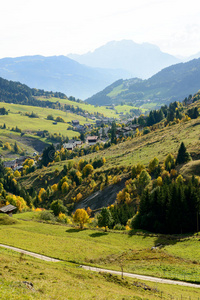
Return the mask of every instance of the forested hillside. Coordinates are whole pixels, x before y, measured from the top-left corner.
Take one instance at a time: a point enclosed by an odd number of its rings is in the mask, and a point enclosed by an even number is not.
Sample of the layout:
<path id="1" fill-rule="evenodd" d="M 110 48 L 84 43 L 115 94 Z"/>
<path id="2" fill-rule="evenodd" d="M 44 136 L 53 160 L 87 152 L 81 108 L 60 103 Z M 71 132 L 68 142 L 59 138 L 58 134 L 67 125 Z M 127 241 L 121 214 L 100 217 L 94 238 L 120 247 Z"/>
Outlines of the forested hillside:
<path id="1" fill-rule="evenodd" d="M 83 65 L 65 56 L 52 56 L 48 57 L 37 55 L 33 56 L 25 56 L 21 57 L 0 59 L 0 76 L 6 79 L 21 82 L 33 88 L 48 90 L 54 92 L 59 91 L 66 94 L 68 96 L 74 96 L 83 100 L 97 92 L 113 82 L 114 81 L 120 78 L 130 78 L 130 74 L 126 71 L 98 68 L 94 68 Z"/>
<path id="2" fill-rule="evenodd" d="M 100 209 L 106 205 L 104 192 L 109 186 L 114 188 L 112 193 L 116 193 L 115 184 L 119 187 L 122 183 L 122 189 L 118 190 L 113 202 L 109 210 L 113 220 L 109 225 L 111 229 L 118 224 L 160 232 L 175 233 L 193 231 L 198 227 L 193 214 L 199 213 L 199 204 L 200 200 L 198 174 L 195 168 L 193 172 L 190 164 L 196 161 L 198 166 L 200 156 L 198 135 L 200 126 L 199 119 L 199 93 L 190 98 L 186 99 L 183 103 L 175 102 L 158 110 L 151 111 L 148 117 L 141 116 L 133 120 L 133 124 L 143 125 L 143 129 L 139 131 L 138 128 L 130 137 L 116 136 L 116 124 L 112 123 L 111 132 L 111 140 L 106 143 L 100 143 L 90 146 L 84 146 L 68 151 L 61 146 L 55 150 L 54 145 L 49 145 L 43 152 L 41 156 L 37 156 L 36 162 L 29 158 L 24 162 L 21 171 L 1 167 L 2 180 L 1 191 L 1 204 L 8 202 L 18 206 L 18 210 L 41 207 L 52 210 L 55 204 L 64 213 L 71 215 L 73 210 L 82 203 L 91 215 L 96 213 L 87 207 L 87 197 L 96 201 L 95 193 L 98 192 L 98 203 L 90 206 Z M 184 216 L 180 221 L 177 217 L 177 213 L 181 210 L 183 217 L 190 208 L 192 213 L 187 217 L 192 221 L 187 223 Z M 182 174 L 182 167 L 189 163 L 190 176 L 187 176 L 187 167 Z M 163 219 L 159 219 L 160 211 L 162 211 Z M 176 219 L 179 220 L 180 225 L 178 228 Z M 173 219 L 173 224 L 168 222 Z M 153 212 L 149 216 L 148 211 Z M 173 202 L 176 197 L 177 203 Z M 174 204 L 178 208 L 176 211 Z M 132 221 L 128 220 L 133 217 Z"/>
<path id="3" fill-rule="evenodd" d="M 102 91 L 91 97 L 86 100 L 88 102 L 92 104 L 102 105 L 109 104 L 115 104 L 123 102 L 126 103 L 131 103 L 137 106 L 148 106 L 156 105 L 157 107 L 163 104 L 168 104 L 174 101 L 181 101 L 189 95 L 197 92 L 200 84 L 199 80 L 200 76 L 200 59 L 195 59 L 186 63 L 180 63 L 166 68 L 156 74 L 147 80 L 140 80 L 132 79 L 121 81 L 116 82 Z"/>
<path id="4" fill-rule="evenodd" d="M 0 102 L 13 103 L 26 105 L 37 106 L 52 106 L 52 103 L 49 101 L 40 101 L 35 98 L 39 96 L 50 97 L 67 98 L 64 93 L 56 92 L 55 93 L 37 89 L 32 89 L 26 85 L 19 82 L 9 81 L 5 79 L 1 78 L 0 79 Z"/>

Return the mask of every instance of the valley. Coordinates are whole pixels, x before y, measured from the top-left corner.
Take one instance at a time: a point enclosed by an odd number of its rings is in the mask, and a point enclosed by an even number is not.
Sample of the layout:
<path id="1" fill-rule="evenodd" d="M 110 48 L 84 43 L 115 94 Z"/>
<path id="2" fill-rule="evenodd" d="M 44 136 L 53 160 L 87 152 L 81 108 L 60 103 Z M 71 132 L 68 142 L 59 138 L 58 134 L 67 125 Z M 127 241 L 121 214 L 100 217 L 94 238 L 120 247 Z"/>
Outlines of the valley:
<path id="1" fill-rule="evenodd" d="M 199 229 L 200 205 L 199 181 L 200 151 L 200 123 L 199 119 L 200 97 L 199 92 L 179 101 L 171 102 L 171 98 L 164 102 L 148 101 L 142 104 L 124 102 L 123 96 L 128 91 L 121 81 L 107 89 L 107 97 L 119 97 L 122 101 L 116 104 L 94 105 L 60 93 L 47 92 L 2 79 L 0 112 L 0 211 L 11 208 L 15 213 L 11 216 L 0 213 L 0 243 L 61 260 L 60 262 L 47 262 L 15 252 L 10 249 L 0 248 L 0 294 L 5 299 L 95 299 L 169 299 L 173 297 L 177 299 L 198 299 L 200 282 Z M 134 274 L 143 275 L 196 284 L 197 288 L 144 281 L 101 271 L 96 273 L 79 267 L 81 265 Z M 82 289 L 80 295 L 76 292 L 78 288 Z M 135 85 L 143 83 L 135 80 Z"/>

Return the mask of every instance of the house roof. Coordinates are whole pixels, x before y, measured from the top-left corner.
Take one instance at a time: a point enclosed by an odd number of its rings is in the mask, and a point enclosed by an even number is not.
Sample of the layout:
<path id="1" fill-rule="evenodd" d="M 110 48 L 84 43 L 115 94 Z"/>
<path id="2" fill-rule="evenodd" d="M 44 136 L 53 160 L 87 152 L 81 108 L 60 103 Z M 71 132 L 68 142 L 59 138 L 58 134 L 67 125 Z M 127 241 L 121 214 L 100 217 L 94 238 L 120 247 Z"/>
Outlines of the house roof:
<path id="1" fill-rule="evenodd" d="M 8 205 L 7 205 L 3 207 L 0 208 L 0 212 L 1 212 L 5 213 L 10 212 L 18 208 L 10 204 Z"/>
<path id="2" fill-rule="evenodd" d="M 97 140 L 98 138 L 98 136 L 89 136 L 88 135 L 87 140 Z"/>
<path id="3" fill-rule="evenodd" d="M 73 149 L 75 145 L 72 143 L 64 143 L 63 146 L 65 148 L 72 148 Z"/>

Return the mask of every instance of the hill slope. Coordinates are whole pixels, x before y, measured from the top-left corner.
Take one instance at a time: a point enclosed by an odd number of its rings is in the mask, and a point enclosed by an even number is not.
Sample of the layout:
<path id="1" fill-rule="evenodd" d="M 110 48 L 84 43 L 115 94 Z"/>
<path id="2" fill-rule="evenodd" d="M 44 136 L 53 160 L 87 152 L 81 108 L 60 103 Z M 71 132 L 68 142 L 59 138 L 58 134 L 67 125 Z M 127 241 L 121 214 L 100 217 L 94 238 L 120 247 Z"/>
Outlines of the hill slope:
<path id="1" fill-rule="evenodd" d="M 162 103 L 167 104 L 174 101 L 182 100 L 190 94 L 193 94 L 198 91 L 200 83 L 200 59 L 195 59 L 185 63 L 180 63 L 169 67 L 164 69 L 153 76 L 147 80 L 140 80 L 136 79 L 122 80 L 116 82 L 102 91 L 86 100 L 90 103 L 102 105 L 112 103 L 116 104 L 122 101 L 135 103 L 135 105 L 140 106 L 143 104 L 143 100 L 150 100 L 158 105 Z"/>
<path id="2" fill-rule="evenodd" d="M 37 55 L 39 56 L 29 56 L 13 58 L 8 58 L 0 59 L 0 76 L 8 80 L 19 81 L 33 88 L 42 89 L 56 92 L 57 91 L 63 92 L 69 96 L 72 95 L 78 98 L 85 99 L 103 88 L 114 81 L 124 76 L 129 77 L 127 72 L 122 72 L 118 70 L 112 70 L 96 69 L 82 65 L 75 61 L 65 56 L 58 56 L 46 57 Z"/>
<path id="3" fill-rule="evenodd" d="M 148 78 L 162 69 L 173 64 L 180 62 L 180 60 L 173 56 L 163 52 L 156 46 L 148 43 L 138 44 L 130 40 L 124 40 L 120 41 L 112 41 L 101 47 L 100 47 L 93 52 L 89 52 L 85 54 L 81 55 L 71 54 L 67 56 L 81 63 L 93 67 L 108 68 L 115 69 L 117 68 L 126 70 L 130 72 L 133 78 L 134 77 Z M 123 76 L 118 77 L 122 78 Z"/>

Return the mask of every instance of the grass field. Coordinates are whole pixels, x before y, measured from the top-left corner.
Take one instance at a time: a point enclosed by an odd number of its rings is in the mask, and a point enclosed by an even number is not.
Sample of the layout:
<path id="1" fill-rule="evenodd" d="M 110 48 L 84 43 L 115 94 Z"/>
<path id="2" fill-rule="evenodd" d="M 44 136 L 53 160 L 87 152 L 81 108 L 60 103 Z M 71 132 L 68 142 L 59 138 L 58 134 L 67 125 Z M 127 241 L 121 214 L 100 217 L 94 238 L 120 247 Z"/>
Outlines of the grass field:
<path id="1" fill-rule="evenodd" d="M 199 295 L 199 290 L 195 289 L 170 285 L 156 284 L 154 283 L 128 279 L 123 280 L 119 277 L 95 273 L 83 270 L 76 265 L 68 263 L 49 263 L 40 261 L 36 259 L 21 255 L 12 251 L 1 248 L 0 267 L 1 276 L 0 281 L 0 300 L 11 299 L 17 300 L 26 299 L 60 299 L 58 300 L 67 299 L 72 300 L 77 299 L 81 299 L 85 300 L 90 299 L 121 299 L 144 300 L 162 299 L 170 299 L 171 294 L 178 299 L 185 296 L 185 300 L 190 299 L 197 300 Z M 33 285 L 33 289 L 27 288 L 23 281 L 31 282 Z M 144 289 L 148 287 L 149 290 Z"/>
<path id="2" fill-rule="evenodd" d="M 18 219 L 28 219 L 28 221 L 19 220 L 19 223 L 13 225 L 0 227 L 0 242 L 52 257 L 79 264 L 89 264 L 97 266 L 101 266 L 109 269 L 120 270 L 120 259 L 124 259 L 124 271 L 135 273 L 190 281 L 191 282 L 200 282 L 200 255 L 198 250 L 199 236 L 183 237 L 179 240 L 180 237 L 174 238 L 157 235 L 139 234 L 132 235 L 122 232 L 117 233 L 113 232 L 105 233 L 101 231 L 89 229 L 82 231 L 72 227 L 61 225 L 55 225 L 37 222 L 30 219 L 30 214 L 25 213 L 14 215 Z M 163 245 L 163 248 L 153 251 L 150 249 L 158 243 Z"/>
<path id="3" fill-rule="evenodd" d="M 21 134 L 7 129 L 0 129 L 0 141 L 3 145 L 7 142 L 13 147 L 16 141 L 19 148 L 20 146 L 21 151 L 23 150 L 26 155 L 30 155 L 32 156 L 35 151 L 41 153 L 42 150 L 47 146 L 49 142 L 44 138 L 39 137 L 28 134 L 21 136 Z M 18 153 L 14 153 L 14 150 L 10 151 L 1 147 L 0 150 L 1 155 L 4 157 L 4 160 L 8 160 L 15 159 L 21 155 Z"/>
<path id="4" fill-rule="evenodd" d="M 118 112 L 119 113 L 123 111 L 125 116 L 125 114 L 130 112 L 130 110 L 135 108 L 137 108 L 129 105 L 116 105 L 114 110 L 109 108 L 109 106 L 96 106 L 86 103 L 81 102 L 81 103 L 71 101 L 67 99 L 49 98 L 50 99 L 42 98 L 37 98 L 40 100 L 47 100 L 52 102 L 56 102 L 58 101 L 63 104 L 72 105 L 75 107 L 79 107 L 84 110 L 90 113 L 96 113 L 98 112 L 102 114 L 106 117 L 113 118 L 119 118 Z M 148 109 L 142 109 L 143 113 L 144 112 Z"/>
<path id="5" fill-rule="evenodd" d="M 77 268 L 81 264 L 87 264 L 101 266 L 108 269 L 121 270 L 120 262 L 123 258 L 124 271 L 141 274 L 192 281 L 198 281 L 200 273 L 200 256 L 197 250 L 199 236 L 182 237 L 182 239 L 162 236 L 144 234 L 138 235 L 131 235 L 118 232 L 111 232 L 105 233 L 101 231 L 88 229 L 81 231 L 73 227 L 41 223 L 31 220 L 35 213 L 24 213 L 13 216 L 19 221 L 15 225 L 0 225 L 0 243 L 14 246 L 64 260 L 60 263 L 48 263 L 23 255 L 18 254 L 10 250 L 0 248 L 0 299 L 99 299 L 162 299 L 170 299 L 171 294 L 181 300 L 181 295 L 195 300 L 200 296 L 200 290 L 190 288 L 145 282 L 149 286 L 150 290 L 134 286 L 135 280 L 128 279 L 122 280 L 118 277 L 94 273 Z M 159 241 L 165 245 L 162 249 L 155 251 L 149 250 Z M 28 290 L 22 281 L 28 281 L 33 283 L 35 291 Z M 183 246 L 188 250 L 183 252 Z M 20 220 L 25 218 L 27 221 Z"/>
<path id="6" fill-rule="evenodd" d="M 5 123 L 7 128 L 10 127 L 10 129 L 17 126 L 24 131 L 24 130 L 29 131 L 39 131 L 48 130 L 51 134 L 56 132 L 61 134 L 70 138 L 80 134 L 74 131 L 68 130 L 69 125 L 67 122 L 78 119 L 81 125 L 88 122 L 85 117 L 80 116 L 72 113 L 68 113 L 58 110 L 47 108 L 29 106 L 14 104 L 3 103 L 3 105 L 8 111 L 9 109 L 9 114 L 7 115 L 0 116 L 0 125 L 3 125 Z M 66 123 L 61 123 L 57 123 L 57 125 L 53 125 L 53 121 L 45 119 L 51 114 L 55 118 L 59 116 L 63 118 Z M 30 113 L 33 112 L 37 114 L 40 118 L 30 118 L 24 115 L 26 113 Z M 90 123 L 94 122 L 91 119 Z"/>

